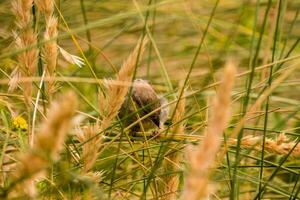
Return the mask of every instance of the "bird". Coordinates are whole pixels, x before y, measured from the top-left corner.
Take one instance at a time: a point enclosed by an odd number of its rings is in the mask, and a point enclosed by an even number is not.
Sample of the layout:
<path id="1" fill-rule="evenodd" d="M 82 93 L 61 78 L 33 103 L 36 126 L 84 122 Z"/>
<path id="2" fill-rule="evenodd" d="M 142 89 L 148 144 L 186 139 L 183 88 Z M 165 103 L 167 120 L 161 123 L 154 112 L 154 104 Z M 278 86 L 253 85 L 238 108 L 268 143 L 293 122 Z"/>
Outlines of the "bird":
<path id="1" fill-rule="evenodd" d="M 135 136 L 139 132 L 147 131 L 151 132 L 157 132 L 158 128 L 162 128 L 168 117 L 169 109 L 167 105 L 168 103 L 167 99 L 158 95 L 155 91 L 151 84 L 147 80 L 141 79 L 135 79 L 132 85 L 132 87 L 129 91 L 121 107 L 119 114 L 120 119 L 122 119 L 123 126 L 126 127 L 152 112 L 154 112 L 140 122 L 136 124 L 131 128 L 130 127 L 131 133 Z"/>

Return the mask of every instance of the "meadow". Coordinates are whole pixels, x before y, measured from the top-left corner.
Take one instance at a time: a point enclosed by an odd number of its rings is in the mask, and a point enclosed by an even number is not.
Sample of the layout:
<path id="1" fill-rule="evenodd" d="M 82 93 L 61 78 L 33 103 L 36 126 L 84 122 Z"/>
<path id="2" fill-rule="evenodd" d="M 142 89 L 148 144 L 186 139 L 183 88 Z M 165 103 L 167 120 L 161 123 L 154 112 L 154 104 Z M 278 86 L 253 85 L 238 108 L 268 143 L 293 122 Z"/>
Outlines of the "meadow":
<path id="1" fill-rule="evenodd" d="M 89 199 L 192 200 L 233 200 L 268 199 L 293 200 L 300 199 L 300 112 L 299 62 L 300 58 L 300 1 L 291 0 L 73 0 L 0 0 L 0 199 Z"/>

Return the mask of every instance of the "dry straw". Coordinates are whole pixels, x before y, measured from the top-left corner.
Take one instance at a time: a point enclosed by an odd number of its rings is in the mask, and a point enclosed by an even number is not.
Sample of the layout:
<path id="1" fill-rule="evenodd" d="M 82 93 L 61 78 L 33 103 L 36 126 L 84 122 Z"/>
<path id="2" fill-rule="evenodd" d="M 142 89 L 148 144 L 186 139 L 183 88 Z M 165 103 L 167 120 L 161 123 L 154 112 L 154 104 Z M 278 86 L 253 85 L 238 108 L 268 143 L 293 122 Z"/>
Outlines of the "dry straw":
<path id="1" fill-rule="evenodd" d="M 33 0 L 14 0 L 12 3 L 12 10 L 15 16 L 15 21 L 17 28 L 14 33 L 15 43 L 16 49 L 24 49 L 28 47 L 37 43 L 37 35 L 34 31 L 32 27 L 33 26 L 32 21 L 32 16 L 31 12 L 32 10 Z M 11 80 L 9 83 L 9 90 L 14 90 L 18 86 L 17 82 L 19 78 L 24 77 L 29 77 L 34 76 L 37 66 L 37 62 L 38 50 L 37 48 L 33 48 L 22 52 L 18 54 L 17 59 L 17 66 L 13 71 L 11 75 Z M 32 82 L 24 83 L 22 85 L 23 88 L 25 101 L 28 107 L 32 106 L 31 105 L 32 87 Z"/>
<path id="2" fill-rule="evenodd" d="M 40 176 L 43 175 L 43 171 L 50 165 L 52 161 L 56 161 L 59 157 L 59 153 L 63 147 L 64 141 L 66 137 L 67 131 L 69 130 L 75 110 L 77 106 L 77 99 L 73 93 L 68 93 L 63 95 L 60 100 L 52 104 L 49 110 L 47 120 L 43 124 L 39 132 L 36 136 L 35 142 L 32 148 L 21 156 L 17 167 L 13 177 L 12 184 L 13 188 L 11 188 L 9 195 L 11 197 L 21 197 L 28 196 L 32 198 L 36 195 L 34 184 L 33 184 L 35 179 Z"/>
<path id="3" fill-rule="evenodd" d="M 198 145 L 195 149 L 189 153 L 190 163 L 189 173 L 186 178 L 185 183 L 184 190 L 182 195 L 182 199 L 197 200 L 206 198 L 208 194 L 209 171 L 209 167 L 213 164 L 216 155 L 220 147 L 221 143 L 221 137 L 224 130 L 229 120 L 230 115 L 231 92 L 233 85 L 236 72 L 235 64 L 229 61 L 226 65 L 223 79 L 212 107 L 212 116 L 209 122 L 207 130 L 203 139 L 202 143 Z"/>
<path id="4" fill-rule="evenodd" d="M 88 172 L 92 169 L 98 156 L 102 142 L 102 137 L 96 134 L 104 130 L 109 127 L 112 121 L 117 115 L 124 101 L 129 89 L 129 85 L 127 84 L 122 85 L 108 84 L 108 91 L 105 99 L 104 95 L 100 95 L 99 101 L 101 115 L 103 116 L 101 123 L 97 131 L 95 129 L 91 132 L 86 132 L 88 138 L 93 138 L 85 145 L 95 144 L 94 148 L 84 147 L 84 154 L 89 156 L 84 159 L 84 166 L 83 171 Z M 131 82 L 132 78 L 139 56 L 141 57 L 144 51 L 147 42 L 147 38 L 139 41 L 134 50 L 125 61 L 121 67 L 116 77 L 116 82 L 126 83 Z"/>

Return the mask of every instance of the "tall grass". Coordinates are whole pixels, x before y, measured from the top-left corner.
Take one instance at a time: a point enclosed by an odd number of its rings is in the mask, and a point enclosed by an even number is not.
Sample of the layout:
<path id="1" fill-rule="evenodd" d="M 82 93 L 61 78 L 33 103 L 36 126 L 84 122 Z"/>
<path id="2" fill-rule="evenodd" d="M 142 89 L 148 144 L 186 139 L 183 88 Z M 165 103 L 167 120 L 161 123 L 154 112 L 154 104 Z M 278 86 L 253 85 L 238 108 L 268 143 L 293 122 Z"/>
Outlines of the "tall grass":
<path id="1" fill-rule="evenodd" d="M 288 0 L 243 1 L 227 0 L 202 1 L 182 0 L 101 1 L 91 0 L 65 1 L 57 0 L 2 0 L 0 4 L 0 120 L 0 199 L 173 199 L 299 199 L 299 112 L 300 108 L 299 89 L 299 2 Z M 133 91 L 131 86 L 134 79 L 146 79 L 152 85 L 158 96 L 167 100 L 153 110 L 157 102 L 150 102 L 147 106 L 136 100 L 134 112 L 129 112 L 123 117 L 118 114 L 124 102 Z M 141 132 L 133 132 L 135 126 L 147 127 L 144 120 L 165 109 L 170 109 L 167 121 L 154 129 L 142 128 Z M 129 119 L 138 119 L 128 126 Z"/>

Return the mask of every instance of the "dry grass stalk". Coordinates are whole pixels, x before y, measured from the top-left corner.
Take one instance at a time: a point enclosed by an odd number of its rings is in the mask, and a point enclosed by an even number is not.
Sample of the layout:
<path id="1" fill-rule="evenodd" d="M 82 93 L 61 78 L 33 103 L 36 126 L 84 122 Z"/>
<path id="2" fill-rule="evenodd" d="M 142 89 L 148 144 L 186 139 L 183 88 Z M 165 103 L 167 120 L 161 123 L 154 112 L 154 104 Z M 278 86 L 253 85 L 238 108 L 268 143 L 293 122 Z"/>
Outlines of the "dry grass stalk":
<path id="1" fill-rule="evenodd" d="M 101 110 L 103 117 L 101 124 L 99 128 L 99 132 L 104 130 L 109 127 L 112 121 L 117 115 L 123 103 L 128 92 L 129 86 L 127 85 L 114 85 L 108 84 L 108 92 L 105 100 L 99 98 L 99 102 L 100 101 L 106 102 L 106 106 L 103 106 L 103 103 L 100 103 L 102 109 L 106 110 Z M 120 82 L 124 82 L 126 83 L 131 81 L 134 70 L 136 65 L 138 61 L 139 49 L 140 51 L 140 58 L 144 51 L 147 40 L 145 39 L 139 42 L 136 46 L 134 50 L 129 56 L 123 64 L 116 77 L 116 81 Z M 93 155 L 89 155 L 85 160 L 85 167 L 83 170 L 86 172 L 90 171 L 94 165 L 99 152 L 102 141 L 101 137 L 98 136 L 88 142 L 87 145 L 94 144 L 94 148 L 92 151 Z M 102 94 L 100 97 L 104 97 Z M 86 137 L 91 137 L 90 135 Z M 92 133 L 95 134 L 97 133 Z"/>
<path id="2" fill-rule="evenodd" d="M 186 98 L 181 98 L 178 103 L 178 105 L 173 118 L 172 123 L 174 125 L 171 130 L 172 134 L 183 134 L 184 132 L 185 126 L 184 122 L 182 122 L 183 117 L 184 119 L 185 111 L 185 104 Z M 172 174 L 171 176 L 166 178 L 166 184 L 163 191 L 165 195 L 163 198 L 165 200 L 176 200 L 177 198 L 176 191 L 178 190 L 179 182 L 179 178 L 178 174 Z M 165 171 L 169 172 L 173 172 L 178 170 L 179 168 L 180 163 L 179 163 L 181 156 L 180 152 L 175 152 L 169 155 L 168 155 L 163 167 L 164 167 Z M 183 90 L 183 86 L 179 86 L 179 95 L 182 90 Z M 183 93 L 182 97 L 185 95 Z"/>
<path id="3" fill-rule="evenodd" d="M 14 146 L 10 145 L 7 145 L 9 146 L 6 146 L 5 151 L 3 154 L 3 155 L 0 168 L 2 172 L 1 171 L 0 179 L 0 183 L 1 187 L 4 187 L 7 180 L 7 178 L 9 178 L 10 171 L 15 169 L 16 165 L 15 158 L 14 160 L 16 152 L 18 152 L 18 148 L 17 150 Z"/>
<path id="4" fill-rule="evenodd" d="M 32 27 L 32 16 L 31 12 L 32 8 L 33 0 L 14 0 L 12 4 L 12 10 L 16 18 L 15 23 L 16 21 L 17 29 L 15 33 L 14 32 L 15 44 L 17 49 L 23 49 L 28 47 L 37 43 L 37 36 Z M 20 53 L 17 57 L 18 65 L 13 71 L 10 83 L 9 84 L 9 90 L 14 90 L 17 86 L 17 80 L 21 77 L 29 77 L 33 76 L 36 70 L 37 66 L 37 60 L 38 52 L 37 48 L 33 48 Z M 26 104 L 30 107 L 31 105 L 32 83 L 23 83 L 24 95 Z"/>
<path id="5" fill-rule="evenodd" d="M 276 5 L 276 7 L 272 7 L 270 10 L 269 15 L 269 25 L 267 33 L 268 35 L 266 45 L 264 46 L 263 59 L 262 64 L 265 65 L 267 64 L 271 57 L 272 48 L 271 47 L 273 40 L 274 32 L 275 34 L 276 17 L 278 14 L 279 0 Z M 265 81 L 265 79 L 267 79 L 269 75 L 269 68 L 266 68 L 261 71 L 261 81 Z"/>
<path id="6" fill-rule="evenodd" d="M 212 108 L 212 116 L 209 122 L 207 130 L 202 143 L 198 145 L 195 149 L 189 153 L 190 161 L 190 170 L 187 176 L 184 189 L 182 196 L 182 199 L 197 200 L 206 198 L 208 194 L 209 171 L 209 167 L 213 164 L 216 155 L 220 147 L 221 143 L 221 137 L 224 130 L 225 129 L 230 117 L 230 112 L 231 92 L 233 85 L 236 72 L 235 66 L 232 62 L 228 62 L 225 67 L 224 78 L 222 83 L 220 87 Z"/>
<path id="7" fill-rule="evenodd" d="M 12 191 L 8 194 L 13 197 L 23 195 L 33 197 L 35 194 L 34 180 L 40 175 L 44 173 L 43 172 L 49 165 L 53 161 L 57 160 L 59 155 L 60 150 L 62 149 L 67 132 L 70 127 L 73 115 L 74 115 L 77 104 L 76 96 L 72 93 L 68 93 L 61 97 L 60 101 L 54 102 L 49 110 L 48 119 L 44 122 L 39 134 L 36 135 L 36 139 L 33 147 L 27 152 L 21 155 L 16 171 L 13 177 L 12 183 L 16 184 Z"/>
<path id="8" fill-rule="evenodd" d="M 179 100 L 178 105 L 173 118 L 172 123 L 174 125 L 171 130 L 173 134 L 182 134 L 184 133 L 185 125 L 182 121 L 183 118 L 185 113 L 185 105 L 186 100 L 184 96 L 185 96 L 184 91 L 180 99 Z M 182 89 L 183 91 L 183 86 L 180 86 L 179 90 L 179 94 Z"/>
<path id="9" fill-rule="evenodd" d="M 40 11 L 45 17 L 45 21 L 46 27 L 44 35 L 44 39 L 49 42 L 46 42 L 43 48 L 43 55 L 47 71 L 47 75 L 50 77 L 55 75 L 55 73 L 57 62 L 58 51 L 57 40 L 52 38 L 56 38 L 58 34 L 58 20 L 54 15 L 54 0 L 35 0 L 35 3 Z M 55 81 L 50 80 L 48 84 L 48 92 L 50 98 L 54 92 Z"/>

